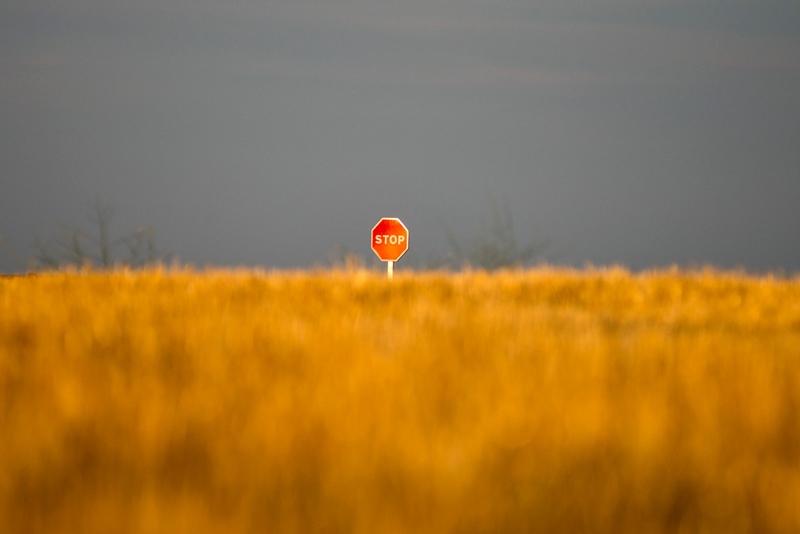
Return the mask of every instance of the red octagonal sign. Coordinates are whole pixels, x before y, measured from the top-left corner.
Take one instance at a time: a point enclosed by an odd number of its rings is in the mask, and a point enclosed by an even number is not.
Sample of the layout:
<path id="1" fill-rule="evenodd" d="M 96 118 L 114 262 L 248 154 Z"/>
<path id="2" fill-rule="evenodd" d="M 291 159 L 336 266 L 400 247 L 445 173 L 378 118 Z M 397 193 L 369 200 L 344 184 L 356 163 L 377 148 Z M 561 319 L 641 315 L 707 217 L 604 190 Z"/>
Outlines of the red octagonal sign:
<path id="1" fill-rule="evenodd" d="M 373 250 L 380 259 L 384 261 L 397 261 L 408 249 L 408 230 L 402 222 L 397 218 L 382 218 L 375 226 L 372 230 L 371 237 L 371 246 Z"/>

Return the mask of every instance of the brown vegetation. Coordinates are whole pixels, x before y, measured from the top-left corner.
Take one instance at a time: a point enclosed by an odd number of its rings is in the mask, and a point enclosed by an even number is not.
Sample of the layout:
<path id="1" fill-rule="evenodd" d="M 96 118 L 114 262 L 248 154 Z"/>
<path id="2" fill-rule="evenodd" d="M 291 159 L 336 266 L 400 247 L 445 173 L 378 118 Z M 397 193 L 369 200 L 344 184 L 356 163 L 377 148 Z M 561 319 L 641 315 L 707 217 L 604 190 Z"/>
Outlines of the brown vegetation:
<path id="1" fill-rule="evenodd" d="M 800 521 L 800 281 L 717 272 L 664 271 L 634 275 L 622 269 L 576 271 L 545 269 L 495 273 L 397 273 L 392 283 L 374 272 L 133 271 L 62 273 L 0 279 L 0 517 L 3 532 L 358 532 L 505 533 L 528 532 L 798 532 Z"/>

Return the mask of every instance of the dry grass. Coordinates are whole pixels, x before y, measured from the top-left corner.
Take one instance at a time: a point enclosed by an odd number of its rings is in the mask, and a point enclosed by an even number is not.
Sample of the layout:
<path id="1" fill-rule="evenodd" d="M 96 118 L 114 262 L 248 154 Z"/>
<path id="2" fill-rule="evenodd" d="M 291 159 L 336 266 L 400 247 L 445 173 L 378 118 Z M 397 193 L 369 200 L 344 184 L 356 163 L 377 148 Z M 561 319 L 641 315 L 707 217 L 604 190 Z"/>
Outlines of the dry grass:
<path id="1" fill-rule="evenodd" d="M 392 282 L 373 272 L 162 271 L 52 274 L 0 280 L 0 525 L 3 532 L 513 533 L 518 532 L 799 532 L 800 520 L 800 281 L 729 273 L 665 271 L 633 275 L 621 269 L 579 271 L 540 269 L 526 272 L 397 274 Z"/>

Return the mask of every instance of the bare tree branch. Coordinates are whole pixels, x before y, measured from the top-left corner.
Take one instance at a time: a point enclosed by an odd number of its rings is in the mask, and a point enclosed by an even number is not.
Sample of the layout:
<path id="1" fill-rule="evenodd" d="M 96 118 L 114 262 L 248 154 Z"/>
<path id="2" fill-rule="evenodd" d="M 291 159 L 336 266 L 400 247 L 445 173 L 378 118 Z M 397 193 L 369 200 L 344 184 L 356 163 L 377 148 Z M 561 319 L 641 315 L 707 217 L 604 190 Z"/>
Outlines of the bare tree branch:
<path id="1" fill-rule="evenodd" d="M 440 265 L 450 264 L 457 268 L 467 266 L 490 270 L 521 266 L 538 256 L 542 255 L 549 246 L 549 240 L 538 243 L 530 243 L 522 247 L 518 243 L 515 232 L 511 210 L 506 200 L 501 207 L 490 197 L 490 205 L 489 220 L 482 216 L 480 229 L 478 235 L 471 239 L 463 242 L 458 239 L 448 225 L 439 220 L 451 250 L 446 259 Z"/>
<path id="2" fill-rule="evenodd" d="M 159 256 L 155 241 L 155 234 L 152 228 L 141 228 L 117 238 L 112 238 L 111 222 L 117 210 L 96 197 L 92 206 L 93 213 L 87 219 L 96 229 L 96 234 L 86 233 L 84 229 L 63 225 L 61 239 L 52 239 L 45 244 L 37 238 L 34 245 L 34 252 L 28 264 L 32 270 L 55 269 L 69 265 L 81 267 L 87 265 L 97 266 L 106 270 L 118 265 L 132 267 L 141 267 L 164 260 L 170 255 Z M 128 254 L 119 256 L 115 253 L 121 246 Z"/>

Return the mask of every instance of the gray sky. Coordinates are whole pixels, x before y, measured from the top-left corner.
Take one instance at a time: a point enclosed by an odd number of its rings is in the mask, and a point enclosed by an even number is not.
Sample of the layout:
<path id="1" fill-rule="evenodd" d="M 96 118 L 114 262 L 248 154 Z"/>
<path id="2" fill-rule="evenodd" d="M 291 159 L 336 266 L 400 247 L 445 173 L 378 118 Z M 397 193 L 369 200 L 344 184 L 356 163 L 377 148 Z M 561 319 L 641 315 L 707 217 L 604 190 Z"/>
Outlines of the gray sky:
<path id="1" fill-rule="evenodd" d="M 442 220 L 464 240 L 478 233 L 492 201 L 509 203 L 520 243 L 551 239 L 551 263 L 576 265 L 621 263 L 635 270 L 672 265 L 800 272 L 800 0 L 270 0 L 62 0 L 5 0 L 0 7 L 0 231 L 5 247 L 22 256 L 30 254 L 33 240 L 56 236 L 62 223 L 84 226 L 95 196 L 118 208 L 113 229 L 120 234 L 144 225 L 154 227 L 159 245 L 194 265 L 297 267 L 327 264 L 329 252 L 337 243 L 373 262 L 368 232 L 381 216 L 400 217 L 409 229 L 411 249 L 397 267 L 419 265 L 448 251 Z M 0 252 L 0 272 L 19 269 L 8 256 Z"/>

